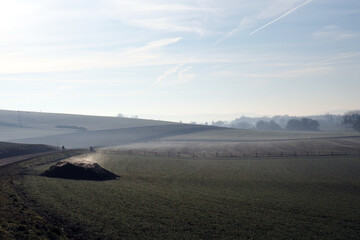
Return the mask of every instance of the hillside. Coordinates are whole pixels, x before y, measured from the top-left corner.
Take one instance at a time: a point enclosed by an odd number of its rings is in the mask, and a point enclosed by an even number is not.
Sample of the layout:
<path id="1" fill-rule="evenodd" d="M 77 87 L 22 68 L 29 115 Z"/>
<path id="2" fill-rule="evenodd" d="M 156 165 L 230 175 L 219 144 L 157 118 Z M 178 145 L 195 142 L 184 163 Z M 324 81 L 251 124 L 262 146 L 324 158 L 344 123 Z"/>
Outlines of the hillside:
<path id="1" fill-rule="evenodd" d="M 214 129 L 216 127 L 210 127 L 193 125 L 179 124 L 173 124 L 171 125 L 147 126 L 143 127 L 127 128 L 92 131 L 86 131 L 75 133 L 38 137 L 34 138 L 18 139 L 13 141 L 25 143 L 37 143 L 64 146 L 67 148 L 88 148 L 89 146 L 100 147 L 112 146 L 132 143 L 141 142 L 146 142 L 160 139 L 164 137 L 188 134 L 189 133 L 193 134 L 198 132 L 207 131 L 210 129 Z"/>
<path id="2" fill-rule="evenodd" d="M 301 132 L 279 131 L 244 130 L 201 125 L 182 124 L 178 123 L 162 121 L 127 118 L 94 116 L 82 115 L 49 113 L 31 112 L 24 112 L 0 110 L 0 141 L 31 144 L 46 144 L 56 146 L 70 148 L 106 147 L 137 143 L 154 142 L 189 142 L 206 143 L 208 147 L 214 148 L 208 143 L 226 143 L 288 140 L 333 138 L 353 136 L 359 136 L 359 134 L 354 132 L 334 131 Z"/>
<path id="3" fill-rule="evenodd" d="M 66 114 L 52 113 L 32 112 L 0 110 L 0 141 L 4 141 L 17 139 L 59 135 L 64 134 L 75 133 L 85 131 L 93 131 L 125 128 L 149 126 L 170 125 L 174 123 L 161 121 L 126 118 L 94 116 L 84 115 Z"/>
<path id="4" fill-rule="evenodd" d="M 55 150 L 55 148 L 51 146 L 46 145 L 34 144 L 20 144 L 4 142 L 0 142 L 0 159 L 17 156 L 28 154 L 44 152 L 48 151 Z"/>
<path id="5" fill-rule="evenodd" d="M 14 111 L 0 110 L 0 141 L 34 144 L 47 144 L 55 146 L 64 146 L 67 148 L 80 148 L 92 146 L 101 147 L 118 145 L 128 143 L 143 141 L 154 140 L 159 138 L 198 132 L 213 129 L 217 127 L 181 124 L 170 122 L 129 118 L 107 117 L 82 115 L 66 114 Z"/>

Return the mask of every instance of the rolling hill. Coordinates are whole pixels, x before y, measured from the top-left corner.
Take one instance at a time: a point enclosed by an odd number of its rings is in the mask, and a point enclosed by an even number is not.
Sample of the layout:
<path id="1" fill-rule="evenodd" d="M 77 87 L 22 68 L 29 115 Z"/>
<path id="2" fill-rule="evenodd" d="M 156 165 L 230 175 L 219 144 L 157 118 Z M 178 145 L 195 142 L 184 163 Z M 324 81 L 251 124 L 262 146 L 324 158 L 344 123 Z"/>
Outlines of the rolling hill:
<path id="1" fill-rule="evenodd" d="M 32 112 L 20 112 L 16 111 L 0 110 L 0 141 L 34 144 L 48 144 L 56 146 L 64 146 L 68 148 L 80 148 L 92 146 L 101 147 L 119 145 L 126 143 L 149 141 L 161 138 L 198 132 L 213 129 L 217 129 L 217 127 L 195 125 L 181 124 L 171 122 L 128 118 L 108 117 L 81 115 Z"/>
<path id="2" fill-rule="evenodd" d="M 316 139 L 332 139 L 359 136 L 357 132 L 326 131 L 310 132 L 274 131 L 245 130 L 217 127 L 211 126 L 184 124 L 162 121 L 127 118 L 51 113 L 0 110 L 0 141 L 19 143 L 36 144 L 46 144 L 56 146 L 70 148 L 106 147 L 148 142 L 167 143 L 179 142 L 190 145 L 201 143 L 206 145 L 204 149 L 209 148 L 214 149 L 214 144 L 235 143 L 270 141 L 303 140 Z M 358 139 L 356 142 L 354 149 L 358 146 Z"/>

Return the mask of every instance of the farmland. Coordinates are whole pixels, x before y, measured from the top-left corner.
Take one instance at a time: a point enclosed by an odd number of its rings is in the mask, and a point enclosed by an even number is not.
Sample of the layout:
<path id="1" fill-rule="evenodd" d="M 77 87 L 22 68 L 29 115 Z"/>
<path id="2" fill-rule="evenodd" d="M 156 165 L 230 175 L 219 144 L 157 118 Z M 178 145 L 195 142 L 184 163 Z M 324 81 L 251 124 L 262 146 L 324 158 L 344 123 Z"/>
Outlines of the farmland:
<path id="1" fill-rule="evenodd" d="M 360 138 L 358 133 L 345 131 L 330 131 L 308 132 L 241 130 L 155 121 L 59 114 L 21 113 L 21 123 L 16 112 L 0 111 L 3 116 L 0 126 L 4 133 L 1 137 L 15 142 L 60 145 L 64 144 L 70 148 L 95 146 L 97 153 L 89 154 L 87 150 L 67 150 L 0 167 L 1 180 L 0 189 L 1 206 L 0 238 L 11 239 L 36 239 L 40 237 L 54 239 L 257 239 L 306 239 L 310 238 L 329 239 L 356 239 L 360 234 L 360 152 Z M 39 175 L 60 160 L 83 152 L 82 158 L 98 163 L 121 177 L 116 180 L 102 182 L 48 178 Z M 13 149 L 28 149 L 32 147 L 45 146 L 3 143 L 2 147 L 3 157 L 15 154 Z"/>
<path id="2" fill-rule="evenodd" d="M 64 146 L 67 148 L 87 148 L 91 146 L 101 147 L 110 146 L 134 142 L 144 141 L 177 135 L 199 132 L 218 128 L 217 127 L 196 125 L 181 124 L 170 122 L 130 118 L 108 117 L 80 115 L 51 113 L 29 112 L 23 112 L 0 110 L 0 141 L 31 144 L 46 144 L 56 146 Z"/>
<path id="3" fill-rule="evenodd" d="M 50 162 L 73 156 L 80 153 L 79 151 L 67 151 L 65 152 L 58 152 L 50 155 L 39 157 L 23 162 L 0 167 L 0 203 L 0 239 L 67 239 L 60 228 L 50 223 L 33 208 L 31 203 L 23 198 L 20 193 L 23 191 L 19 187 L 19 183 L 24 173 L 23 171 L 34 164 L 41 164 L 45 162 Z"/>
<path id="4" fill-rule="evenodd" d="M 37 175 L 52 164 L 46 164 L 29 168 L 20 185 L 24 189 L 26 197 L 36 202 L 38 211 L 53 222 L 61 225 L 66 233 L 73 238 L 101 238 L 146 239 L 173 238 L 182 239 L 215 238 L 266 239 L 270 238 L 283 239 L 295 238 L 356 239 L 360 233 L 360 206 L 358 200 L 360 196 L 360 162 L 358 156 L 336 157 L 261 158 L 216 158 L 200 159 L 168 157 L 113 155 L 95 155 L 91 158 L 106 168 L 121 176 L 119 180 L 103 182 L 79 181 L 45 178 Z"/>
<path id="5" fill-rule="evenodd" d="M 221 143 L 220 148 L 229 150 L 228 146 L 224 146 L 224 143 L 254 142 L 261 141 L 278 141 L 320 139 L 359 137 L 359 133 L 352 131 L 327 131 L 309 132 L 287 131 L 265 131 L 253 130 L 229 129 L 212 126 L 185 124 L 170 122 L 129 118 L 109 117 L 63 114 L 32 112 L 23 112 L 0 110 L 0 141 L 31 144 L 45 144 L 69 148 L 107 147 L 119 145 L 145 143 L 157 141 L 161 141 L 161 143 L 175 143 L 179 142 L 192 144 L 196 143 L 198 148 L 200 143 Z"/>
<path id="6" fill-rule="evenodd" d="M 227 142 L 258 141 L 260 140 L 267 141 L 297 139 L 319 139 L 339 137 L 354 136 L 359 136 L 359 134 L 353 131 L 313 131 L 315 132 L 307 131 L 267 131 L 259 130 L 231 129 L 222 128 L 218 129 L 210 129 L 206 131 L 198 133 L 192 133 L 184 135 L 178 135 L 161 138 L 164 140 L 169 141 L 192 141 L 219 142 L 223 141 Z"/>
<path id="7" fill-rule="evenodd" d="M 155 153 L 166 155 L 170 152 L 183 155 L 194 156 L 216 156 L 216 154 L 224 156 L 257 156 L 269 156 L 318 155 L 344 155 L 348 154 L 355 155 L 360 155 L 360 136 L 347 136 L 341 137 L 341 133 L 322 132 L 318 133 L 305 133 L 287 132 L 277 132 L 272 136 L 273 140 L 268 139 L 268 131 L 262 136 L 260 131 L 247 131 L 249 135 L 256 135 L 250 137 L 239 134 L 241 130 L 230 132 L 230 130 L 217 130 L 213 131 L 202 132 L 163 138 L 157 141 L 153 141 L 136 143 L 125 144 L 109 148 L 110 150 L 114 150 L 138 152 L 147 152 L 148 154 Z M 223 138 L 229 132 L 227 141 Z M 337 137 L 328 137 L 332 134 L 337 134 Z M 303 138 L 306 135 L 311 138 Z M 233 136 L 239 135 L 237 139 Z M 195 140 L 190 140 L 192 136 Z M 294 138 L 296 134 L 298 138 Z"/>
<path id="8" fill-rule="evenodd" d="M 180 0 L 172 1 L 120 0 L 62 1 L 17 0 L 1 2 L 0 15 L 0 240 L 168 240 L 187 239 L 276 240 L 311 239 L 360 240 L 360 0 L 339 1 L 293 0 L 224 0 Z"/>

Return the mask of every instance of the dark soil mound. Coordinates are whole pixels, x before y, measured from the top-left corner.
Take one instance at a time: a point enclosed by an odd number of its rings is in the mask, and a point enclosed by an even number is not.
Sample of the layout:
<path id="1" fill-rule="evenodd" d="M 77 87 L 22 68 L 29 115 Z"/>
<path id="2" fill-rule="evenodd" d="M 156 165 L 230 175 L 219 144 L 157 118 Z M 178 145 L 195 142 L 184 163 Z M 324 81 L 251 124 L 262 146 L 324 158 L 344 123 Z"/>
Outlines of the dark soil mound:
<path id="1" fill-rule="evenodd" d="M 79 180 L 92 180 L 97 181 L 114 180 L 120 177 L 113 173 L 101 167 L 99 164 L 95 163 L 71 162 L 60 162 L 55 165 L 50 167 L 51 168 L 40 175 L 43 176 L 58 178 L 72 179 Z"/>

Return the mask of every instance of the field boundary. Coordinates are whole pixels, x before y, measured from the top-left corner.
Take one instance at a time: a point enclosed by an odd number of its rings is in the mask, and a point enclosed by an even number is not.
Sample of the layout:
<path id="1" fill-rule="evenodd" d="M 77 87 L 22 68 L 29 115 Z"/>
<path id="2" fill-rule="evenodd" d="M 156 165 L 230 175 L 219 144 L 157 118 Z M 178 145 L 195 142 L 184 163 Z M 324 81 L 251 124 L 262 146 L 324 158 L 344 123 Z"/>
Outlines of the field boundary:
<path id="1" fill-rule="evenodd" d="M 146 156 L 164 156 L 173 157 L 196 158 L 251 158 L 277 157 L 304 157 L 327 156 L 360 156 L 360 150 L 358 151 L 323 151 L 313 152 L 315 151 L 301 152 L 288 152 L 270 152 L 266 153 L 262 152 L 261 153 L 257 152 L 211 152 L 184 152 L 176 151 L 178 152 L 170 151 L 166 152 L 156 151 L 151 151 L 129 150 L 117 150 L 101 149 L 96 152 L 103 154 L 133 155 Z"/>
<path id="2" fill-rule="evenodd" d="M 23 155 L 15 156 L 7 158 L 4 158 L 0 159 L 0 167 L 1 167 L 18 162 L 32 159 L 34 158 L 43 156 L 48 155 L 55 153 L 61 152 L 61 150 L 51 150 L 53 151 L 49 151 L 43 152 L 35 153 Z"/>
<path id="3" fill-rule="evenodd" d="M 232 139 L 166 139 L 166 141 L 171 142 L 221 142 L 240 143 L 244 143 L 265 142 L 276 142 L 293 141 L 314 140 L 318 140 L 339 139 L 345 139 L 360 138 L 360 135 L 356 135 L 352 136 L 340 136 L 320 137 L 313 137 L 293 138 L 273 139 L 253 139 L 255 140 L 249 139 L 240 140 Z"/>

